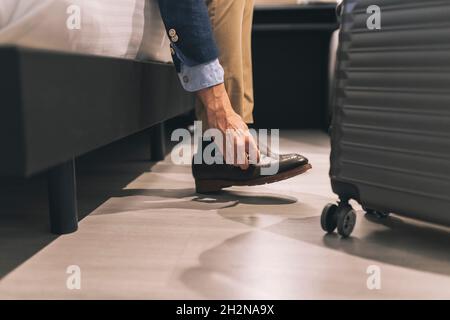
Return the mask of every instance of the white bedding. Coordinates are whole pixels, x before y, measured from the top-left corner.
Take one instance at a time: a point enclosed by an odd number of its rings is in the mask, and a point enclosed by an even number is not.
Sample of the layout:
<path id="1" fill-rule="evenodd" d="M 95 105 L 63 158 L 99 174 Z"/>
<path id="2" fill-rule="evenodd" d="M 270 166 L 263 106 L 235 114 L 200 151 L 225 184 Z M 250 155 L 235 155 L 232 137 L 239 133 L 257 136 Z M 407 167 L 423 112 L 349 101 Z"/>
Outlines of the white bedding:
<path id="1" fill-rule="evenodd" d="M 157 0 L 0 0 L 0 45 L 11 44 L 33 48 L 107 56 L 144 60 L 148 59 L 166 62 L 171 61 L 169 43 L 159 12 Z M 77 10 L 80 9 L 79 30 L 76 24 Z"/>

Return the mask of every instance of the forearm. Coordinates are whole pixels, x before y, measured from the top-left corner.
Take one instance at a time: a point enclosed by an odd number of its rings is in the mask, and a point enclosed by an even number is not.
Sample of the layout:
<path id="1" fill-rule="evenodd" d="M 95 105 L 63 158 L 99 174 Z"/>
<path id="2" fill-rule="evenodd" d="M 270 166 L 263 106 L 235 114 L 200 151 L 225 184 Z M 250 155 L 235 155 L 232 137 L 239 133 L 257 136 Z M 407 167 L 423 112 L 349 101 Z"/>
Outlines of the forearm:
<path id="1" fill-rule="evenodd" d="M 199 99 L 205 108 L 207 115 L 208 119 L 214 118 L 218 118 L 225 117 L 235 112 L 233 109 L 224 85 L 222 82 L 221 84 L 207 88 L 197 91 L 197 95 Z"/>

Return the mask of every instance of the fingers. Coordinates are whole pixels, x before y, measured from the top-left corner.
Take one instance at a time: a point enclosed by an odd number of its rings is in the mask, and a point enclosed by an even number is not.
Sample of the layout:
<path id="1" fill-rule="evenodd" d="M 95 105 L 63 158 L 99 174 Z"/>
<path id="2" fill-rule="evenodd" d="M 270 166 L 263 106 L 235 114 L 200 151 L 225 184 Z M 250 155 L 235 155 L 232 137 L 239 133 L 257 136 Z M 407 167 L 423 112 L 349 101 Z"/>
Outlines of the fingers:
<path id="1" fill-rule="evenodd" d="M 234 162 L 243 170 L 247 170 L 249 167 L 249 160 L 248 155 L 246 151 L 246 137 L 242 131 L 236 131 L 235 148 L 236 161 Z"/>
<path id="2" fill-rule="evenodd" d="M 259 162 L 260 160 L 260 151 L 257 142 L 255 141 L 255 137 L 251 134 L 249 129 L 247 125 L 243 121 L 242 123 L 242 128 L 240 129 L 242 133 L 245 137 L 245 144 L 247 156 L 247 158 L 251 164 L 255 164 Z"/>
<path id="3" fill-rule="evenodd" d="M 248 155 L 249 159 L 250 164 L 256 164 L 260 162 L 260 151 L 255 139 L 250 133 L 251 132 L 247 132 L 246 141 L 246 151 Z"/>
<path id="4" fill-rule="evenodd" d="M 248 150 L 248 138 L 243 130 L 227 130 L 226 135 L 226 139 L 225 147 L 226 151 L 225 156 L 225 160 L 227 164 L 237 166 L 246 171 L 249 167 L 249 158 L 247 150 Z"/>

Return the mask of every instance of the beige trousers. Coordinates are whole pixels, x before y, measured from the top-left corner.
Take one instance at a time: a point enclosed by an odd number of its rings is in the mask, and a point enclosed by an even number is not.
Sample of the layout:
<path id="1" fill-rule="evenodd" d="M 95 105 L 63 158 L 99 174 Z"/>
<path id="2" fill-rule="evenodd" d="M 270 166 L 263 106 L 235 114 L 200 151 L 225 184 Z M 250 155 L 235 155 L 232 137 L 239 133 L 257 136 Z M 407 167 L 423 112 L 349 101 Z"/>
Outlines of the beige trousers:
<path id="1" fill-rule="evenodd" d="M 254 0 L 206 0 L 213 29 L 216 41 L 220 51 L 220 55 L 219 60 L 225 71 L 225 86 L 235 112 L 241 116 L 246 123 L 253 123 L 254 94 L 253 89 L 252 57 L 251 46 L 251 35 L 253 19 Z M 205 110 L 202 104 L 198 101 L 196 107 L 197 118 L 205 122 Z"/>

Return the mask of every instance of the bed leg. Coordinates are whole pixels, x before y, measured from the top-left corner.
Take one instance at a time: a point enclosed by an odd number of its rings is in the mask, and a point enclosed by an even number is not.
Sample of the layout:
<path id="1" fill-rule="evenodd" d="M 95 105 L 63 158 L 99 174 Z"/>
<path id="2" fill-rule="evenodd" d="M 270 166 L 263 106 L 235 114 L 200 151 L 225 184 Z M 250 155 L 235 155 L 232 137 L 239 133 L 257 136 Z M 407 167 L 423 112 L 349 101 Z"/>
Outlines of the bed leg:
<path id="1" fill-rule="evenodd" d="M 78 229 L 78 218 L 77 205 L 76 186 L 75 163 L 74 159 L 49 170 L 48 175 L 49 210 L 50 218 L 51 232 L 55 234 L 66 234 L 74 232 Z"/>
<path id="2" fill-rule="evenodd" d="M 164 160 L 166 154 L 165 153 L 165 142 L 166 144 L 165 137 L 165 132 L 164 123 L 161 123 L 154 126 L 150 129 L 150 143 L 151 161 L 160 161 Z"/>

